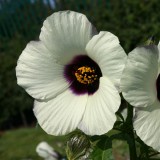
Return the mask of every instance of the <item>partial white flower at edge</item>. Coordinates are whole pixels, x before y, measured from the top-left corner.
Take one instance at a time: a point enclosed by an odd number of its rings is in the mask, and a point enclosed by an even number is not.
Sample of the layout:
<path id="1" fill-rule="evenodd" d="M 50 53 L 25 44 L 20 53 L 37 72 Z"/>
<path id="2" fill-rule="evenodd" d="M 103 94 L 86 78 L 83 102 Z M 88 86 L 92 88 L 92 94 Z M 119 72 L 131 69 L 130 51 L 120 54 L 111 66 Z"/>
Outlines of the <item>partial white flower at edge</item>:
<path id="1" fill-rule="evenodd" d="M 128 57 L 127 63 L 121 80 L 121 85 L 122 93 L 124 97 L 129 103 L 135 107 L 135 116 L 133 120 L 134 126 L 135 129 L 138 136 L 148 145 L 160 152 L 160 96 L 160 70 L 159 68 L 160 64 L 160 60 L 159 49 L 160 45 L 158 45 L 158 47 L 154 45 L 150 45 L 148 46 L 138 47 L 131 52 Z"/>
<path id="2" fill-rule="evenodd" d="M 58 160 L 58 155 L 54 150 L 47 142 L 43 141 L 44 142 L 41 142 L 37 145 L 36 150 L 36 151 L 38 155 L 46 160 Z"/>
<path id="3" fill-rule="evenodd" d="M 24 50 L 19 58 L 16 69 L 17 80 L 19 85 L 23 87 L 32 97 L 36 99 L 34 105 L 34 113 L 40 125 L 48 134 L 55 135 L 64 135 L 78 128 L 89 135 L 101 135 L 111 130 L 116 120 L 115 112 L 117 111 L 120 105 L 121 101 L 119 94 L 119 86 L 122 73 L 126 60 L 126 55 L 123 49 L 120 45 L 117 37 L 111 33 L 103 31 L 98 34 L 95 29 L 88 20 L 85 15 L 71 11 L 55 12 L 45 20 L 40 35 L 40 41 L 34 42 L 36 41 L 30 42 Z"/>

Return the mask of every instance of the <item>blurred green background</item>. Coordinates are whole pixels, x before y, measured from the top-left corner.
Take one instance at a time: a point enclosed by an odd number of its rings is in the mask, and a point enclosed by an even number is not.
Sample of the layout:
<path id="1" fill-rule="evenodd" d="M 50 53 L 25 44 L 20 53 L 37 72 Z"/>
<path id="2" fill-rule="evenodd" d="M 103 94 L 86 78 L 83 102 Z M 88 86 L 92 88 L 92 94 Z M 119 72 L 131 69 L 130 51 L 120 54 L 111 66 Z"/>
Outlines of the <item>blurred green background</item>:
<path id="1" fill-rule="evenodd" d="M 27 134 L 33 134 L 32 131 L 41 137 L 43 135 L 46 140 L 46 135 L 44 132 L 30 128 L 27 132 L 24 128 L 17 131 L 14 130 L 18 128 L 31 127 L 36 127 L 36 120 L 32 112 L 33 104 L 33 99 L 20 87 L 16 83 L 15 66 L 16 68 L 17 59 L 28 42 L 32 40 L 38 40 L 40 30 L 45 19 L 54 12 L 62 10 L 71 10 L 84 13 L 92 23 L 96 27 L 98 31 L 109 31 L 118 36 L 122 46 L 125 49 L 126 53 L 130 52 L 136 46 L 145 42 L 150 37 L 154 35 L 157 42 L 160 38 L 160 0 L 0 0 L 0 160 L 19 160 L 27 157 L 23 157 L 16 155 L 15 157 L 11 154 L 11 156 L 7 158 L 7 153 L 11 153 L 10 147 L 14 147 L 9 143 L 16 143 L 19 133 L 22 136 L 25 130 Z M 13 131 L 14 140 L 8 141 L 8 146 L 4 146 L 5 144 L 4 139 L 8 140 Z M 37 159 L 33 155 L 29 158 Z M 39 142 L 35 141 L 34 147 Z M 25 145 L 24 141 L 21 145 Z"/>

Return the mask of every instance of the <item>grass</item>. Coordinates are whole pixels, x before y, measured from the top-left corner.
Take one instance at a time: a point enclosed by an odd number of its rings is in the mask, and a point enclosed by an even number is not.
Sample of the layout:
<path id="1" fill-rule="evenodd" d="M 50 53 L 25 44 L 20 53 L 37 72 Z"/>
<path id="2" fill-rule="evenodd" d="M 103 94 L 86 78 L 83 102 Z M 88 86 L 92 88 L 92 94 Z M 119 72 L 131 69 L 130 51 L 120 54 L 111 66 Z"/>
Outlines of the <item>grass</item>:
<path id="1" fill-rule="evenodd" d="M 37 154 L 35 150 L 37 145 L 42 141 L 46 141 L 47 142 L 52 146 L 55 147 L 53 148 L 63 154 L 65 153 L 64 146 L 65 141 L 65 137 L 56 137 L 48 135 L 43 131 L 39 128 L 23 128 L 21 129 L 13 130 L 4 132 L 0 137 L 0 160 L 25 160 L 29 159 L 36 160 L 43 160 Z"/>

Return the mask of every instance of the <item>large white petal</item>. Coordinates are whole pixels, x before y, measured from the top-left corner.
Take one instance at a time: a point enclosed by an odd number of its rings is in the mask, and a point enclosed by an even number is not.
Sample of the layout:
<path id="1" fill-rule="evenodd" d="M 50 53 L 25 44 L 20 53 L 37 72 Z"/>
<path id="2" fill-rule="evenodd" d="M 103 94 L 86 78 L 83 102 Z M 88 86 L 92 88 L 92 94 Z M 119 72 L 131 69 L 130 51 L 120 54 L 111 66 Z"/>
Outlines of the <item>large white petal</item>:
<path id="1" fill-rule="evenodd" d="M 85 15 L 71 11 L 63 11 L 61 12 L 57 12 L 53 14 L 45 20 L 43 26 L 41 30 L 40 39 L 45 45 L 56 57 L 58 62 L 65 64 L 71 60 L 72 60 L 75 55 L 84 54 L 85 54 L 85 49 L 86 45 L 91 38 L 93 33 L 93 28 L 91 24 L 88 20 Z"/>
<path id="2" fill-rule="evenodd" d="M 124 98 L 132 105 L 136 107 L 146 107 L 146 106 L 151 104 L 156 100 L 157 96 L 156 86 L 156 82 L 158 70 L 158 59 L 157 48 L 154 46 L 148 46 L 144 47 L 139 47 L 135 49 L 130 53 L 129 54 L 126 66 L 123 73 L 121 81 L 121 87 L 123 94 Z"/>
<path id="3" fill-rule="evenodd" d="M 30 42 L 25 49 L 19 58 L 16 69 L 17 80 L 19 85 L 23 87 L 31 96 L 37 99 L 48 99 L 56 96 L 67 88 L 68 88 L 69 84 L 66 81 L 63 75 L 64 67 L 64 66 L 56 64 L 54 61 L 54 59 L 50 53 L 43 44 L 39 41 L 40 42 Z"/>
<path id="4" fill-rule="evenodd" d="M 116 120 L 116 116 L 115 113 L 118 109 L 120 105 L 120 97 L 118 92 L 114 85 L 109 79 L 105 77 L 101 77 L 100 80 L 100 85 L 98 91 L 96 92 L 92 95 L 88 97 L 88 99 L 85 112 L 81 124 L 80 122 L 79 128 L 87 134 L 90 135 L 100 135 L 105 133 L 112 129 L 113 126 Z"/>
<path id="5" fill-rule="evenodd" d="M 76 129 L 84 113 L 85 108 L 87 101 L 88 94 L 80 95 L 78 96 L 74 94 L 69 89 L 67 90 L 55 98 L 49 101 L 45 102 L 41 102 L 35 101 L 34 109 L 34 113 L 40 125 L 48 134 L 55 135 L 63 135 L 68 133 Z"/>
<path id="6" fill-rule="evenodd" d="M 138 136 L 148 145 L 152 147 L 158 151 L 160 152 L 160 102 L 158 101 L 155 102 L 155 103 L 150 106 L 149 106 L 145 108 L 136 109 L 136 111 L 134 121 L 134 127 Z"/>
<path id="7" fill-rule="evenodd" d="M 125 64 L 127 57 L 122 47 L 120 46 L 118 38 L 116 36 L 109 32 L 100 32 L 99 34 L 94 36 L 89 42 L 86 47 L 86 50 L 89 56 L 96 62 L 97 62 L 101 69 L 103 76 L 106 76 L 110 78 L 118 89 L 119 87 L 120 81 L 123 69 L 124 69 Z"/>

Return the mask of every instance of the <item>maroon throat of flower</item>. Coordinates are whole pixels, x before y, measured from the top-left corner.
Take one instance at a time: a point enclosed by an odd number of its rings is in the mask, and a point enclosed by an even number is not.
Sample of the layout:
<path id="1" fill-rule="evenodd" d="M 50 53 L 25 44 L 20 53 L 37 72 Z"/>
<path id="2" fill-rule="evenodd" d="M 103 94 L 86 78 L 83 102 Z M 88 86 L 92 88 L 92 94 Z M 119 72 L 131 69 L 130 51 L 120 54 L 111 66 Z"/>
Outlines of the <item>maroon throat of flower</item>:
<path id="1" fill-rule="evenodd" d="M 81 56 L 76 56 L 69 64 L 65 66 L 64 72 L 64 76 L 69 83 L 71 83 L 70 88 L 73 92 L 74 93 L 79 95 L 82 94 L 89 94 L 89 95 L 94 93 L 98 90 L 99 86 L 99 80 L 101 76 L 102 78 L 102 73 L 97 63 L 87 56 L 85 55 L 79 55 Z"/>
<path id="2" fill-rule="evenodd" d="M 160 102 L 160 75 L 159 73 L 156 83 L 157 93 L 157 97 Z"/>

